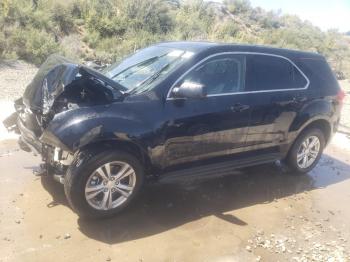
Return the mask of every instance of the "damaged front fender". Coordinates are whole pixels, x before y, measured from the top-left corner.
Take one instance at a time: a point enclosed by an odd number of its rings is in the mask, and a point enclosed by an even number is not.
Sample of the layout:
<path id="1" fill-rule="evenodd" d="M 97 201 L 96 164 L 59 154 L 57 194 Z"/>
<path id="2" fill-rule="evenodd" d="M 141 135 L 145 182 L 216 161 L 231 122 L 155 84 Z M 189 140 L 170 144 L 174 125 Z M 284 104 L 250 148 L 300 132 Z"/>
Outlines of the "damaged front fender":
<path id="1" fill-rule="evenodd" d="M 117 104 L 111 104 L 92 107 L 85 107 L 67 111 L 57 114 L 51 121 L 41 136 L 40 139 L 42 143 L 51 145 L 72 153 L 89 144 L 101 141 L 112 141 L 110 140 L 126 141 L 138 143 L 141 135 L 144 131 L 145 127 L 142 122 L 137 120 L 130 112 L 126 112 L 120 108 L 116 110 Z"/>

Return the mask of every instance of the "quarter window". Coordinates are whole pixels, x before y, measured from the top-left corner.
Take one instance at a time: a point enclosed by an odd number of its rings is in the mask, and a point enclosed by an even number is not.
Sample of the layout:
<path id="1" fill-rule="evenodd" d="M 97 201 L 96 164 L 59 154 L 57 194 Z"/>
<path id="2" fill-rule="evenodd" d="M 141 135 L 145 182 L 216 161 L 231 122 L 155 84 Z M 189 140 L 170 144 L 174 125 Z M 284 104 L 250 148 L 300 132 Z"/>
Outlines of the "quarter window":
<path id="1" fill-rule="evenodd" d="M 276 90 L 279 89 L 288 89 L 303 88 L 306 86 L 307 82 L 305 78 L 295 66 L 289 61 L 283 58 L 274 56 L 264 55 L 247 55 L 247 72 L 245 90 L 248 91 Z"/>
<path id="2" fill-rule="evenodd" d="M 244 79 L 244 57 L 239 55 L 235 56 L 228 57 L 227 56 L 220 58 L 216 57 L 213 59 L 205 62 L 197 67 L 185 76 L 179 84 L 187 81 L 200 84 L 204 86 L 208 95 L 231 93 L 238 92 L 242 90 Z"/>

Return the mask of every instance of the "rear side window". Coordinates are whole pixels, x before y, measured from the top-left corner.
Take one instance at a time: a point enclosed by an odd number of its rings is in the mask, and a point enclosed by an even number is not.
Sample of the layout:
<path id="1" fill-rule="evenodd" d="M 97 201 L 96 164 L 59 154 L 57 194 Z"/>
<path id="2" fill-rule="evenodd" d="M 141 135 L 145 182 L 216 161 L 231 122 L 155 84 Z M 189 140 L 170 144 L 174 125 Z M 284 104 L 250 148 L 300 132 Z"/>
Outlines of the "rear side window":
<path id="1" fill-rule="evenodd" d="M 328 64 L 325 59 L 313 59 L 303 58 L 299 60 L 301 61 L 300 65 L 303 71 L 304 72 L 310 77 L 317 87 L 332 88 L 338 89 L 340 88 L 336 78 L 332 70 Z"/>
<path id="2" fill-rule="evenodd" d="M 307 81 L 298 69 L 289 61 L 281 57 L 266 55 L 248 55 L 247 58 L 246 80 L 245 91 L 252 91 L 277 90 L 303 88 L 307 85 Z"/>

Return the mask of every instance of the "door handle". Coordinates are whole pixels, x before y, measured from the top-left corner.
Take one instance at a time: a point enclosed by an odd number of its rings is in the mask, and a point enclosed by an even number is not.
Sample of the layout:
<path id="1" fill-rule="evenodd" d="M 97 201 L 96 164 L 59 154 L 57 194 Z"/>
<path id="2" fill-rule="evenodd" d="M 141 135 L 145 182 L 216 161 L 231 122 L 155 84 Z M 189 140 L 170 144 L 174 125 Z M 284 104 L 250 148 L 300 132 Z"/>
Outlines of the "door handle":
<path id="1" fill-rule="evenodd" d="M 230 110 L 234 112 L 241 112 L 246 110 L 250 108 L 250 106 L 248 105 L 244 105 L 240 103 L 238 103 L 234 104 L 234 105 L 230 107 Z"/>

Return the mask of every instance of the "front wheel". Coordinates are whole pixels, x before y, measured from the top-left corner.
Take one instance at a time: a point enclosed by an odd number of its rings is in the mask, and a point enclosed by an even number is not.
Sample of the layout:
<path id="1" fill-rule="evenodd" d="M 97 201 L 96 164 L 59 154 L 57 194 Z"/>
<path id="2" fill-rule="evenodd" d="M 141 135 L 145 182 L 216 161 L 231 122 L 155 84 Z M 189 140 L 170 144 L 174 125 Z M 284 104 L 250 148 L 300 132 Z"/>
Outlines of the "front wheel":
<path id="1" fill-rule="evenodd" d="M 66 175 L 64 187 L 67 198 L 71 206 L 80 216 L 87 217 L 108 217 L 117 213 L 126 207 L 136 195 L 139 191 L 143 182 L 144 175 L 142 166 L 138 160 L 133 156 L 127 153 L 118 151 L 105 151 L 92 156 L 88 153 L 77 159 L 73 162 Z"/>
<path id="2" fill-rule="evenodd" d="M 325 140 L 323 132 L 317 128 L 313 128 L 305 131 L 297 138 L 292 147 L 287 157 L 287 164 L 293 173 L 299 174 L 303 174 L 309 172 L 315 167 L 319 160 L 322 154 L 325 144 Z"/>

